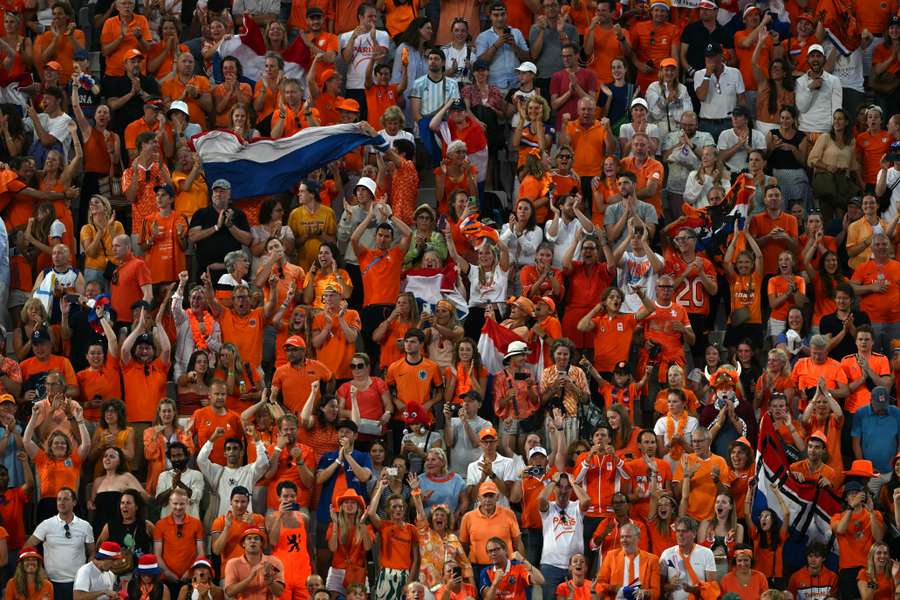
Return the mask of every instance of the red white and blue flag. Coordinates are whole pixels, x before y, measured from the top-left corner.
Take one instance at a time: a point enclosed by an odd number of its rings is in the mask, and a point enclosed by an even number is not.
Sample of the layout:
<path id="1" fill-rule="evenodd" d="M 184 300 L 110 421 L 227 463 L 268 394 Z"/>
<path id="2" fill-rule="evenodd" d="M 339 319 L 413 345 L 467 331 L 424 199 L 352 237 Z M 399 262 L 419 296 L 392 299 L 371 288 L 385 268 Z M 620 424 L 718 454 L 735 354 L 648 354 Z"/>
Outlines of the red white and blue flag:
<path id="1" fill-rule="evenodd" d="M 240 61 L 244 77 L 255 82 L 261 78 L 265 62 L 265 56 L 267 49 L 262 31 L 253 19 L 244 17 L 240 33 L 222 41 L 217 49 L 214 63 L 219 64 L 221 60 L 228 56 L 233 56 Z M 310 50 L 303 41 L 303 37 L 298 35 L 295 40 L 280 54 L 285 61 L 284 70 L 284 77 L 302 79 L 311 62 Z"/>
<path id="2" fill-rule="evenodd" d="M 531 351 L 526 360 L 526 364 L 530 369 L 534 377 L 538 381 L 544 367 L 543 360 L 543 341 L 530 343 L 511 330 L 492 319 L 486 319 L 478 343 L 478 350 L 483 364 L 490 374 L 496 374 L 504 369 L 503 358 L 506 353 L 510 343 L 516 341 L 527 342 Z"/>

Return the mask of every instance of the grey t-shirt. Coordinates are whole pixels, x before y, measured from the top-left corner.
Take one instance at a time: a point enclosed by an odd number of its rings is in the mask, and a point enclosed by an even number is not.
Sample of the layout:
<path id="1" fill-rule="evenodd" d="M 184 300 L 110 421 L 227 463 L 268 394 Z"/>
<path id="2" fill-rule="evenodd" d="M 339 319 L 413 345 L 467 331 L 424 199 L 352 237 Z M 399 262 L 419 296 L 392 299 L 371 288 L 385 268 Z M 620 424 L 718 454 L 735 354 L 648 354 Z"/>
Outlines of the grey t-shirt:
<path id="1" fill-rule="evenodd" d="M 563 69 L 562 56 L 561 58 L 562 41 L 556 27 L 547 27 L 544 32 L 541 53 L 535 61 L 538 71 L 537 78 L 549 79 L 554 73 Z M 563 29 L 568 40 L 578 42 L 578 33 L 573 25 L 566 23 Z M 536 24 L 531 27 L 529 34 L 529 48 L 533 47 L 540 31 L 540 26 Z"/>
<path id="2" fill-rule="evenodd" d="M 449 460 L 450 464 L 449 469 L 458 472 L 465 472 L 469 464 L 479 459 L 482 454 L 481 448 L 477 445 L 472 446 L 471 441 L 466 433 L 461 420 L 457 417 L 452 417 L 450 426 L 454 436 L 454 445 L 450 452 Z M 478 416 L 470 420 L 470 428 L 477 434 L 483 429 L 491 426 L 490 422 Z"/>
<path id="3" fill-rule="evenodd" d="M 658 219 L 655 208 L 650 204 L 641 200 L 637 200 L 635 207 L 635 212 L 644 223 L 658 225 Z M 604 214 L 604 225 L 613 225 L 619 221 L 625 211 L 624 202 L 618 202 L 607 207 Z M 608 239 L 610 247 L 614 248 L 621 238 L 626 233 L 627 229 L 623 227 L 622 234 L 616 240 Z"/>

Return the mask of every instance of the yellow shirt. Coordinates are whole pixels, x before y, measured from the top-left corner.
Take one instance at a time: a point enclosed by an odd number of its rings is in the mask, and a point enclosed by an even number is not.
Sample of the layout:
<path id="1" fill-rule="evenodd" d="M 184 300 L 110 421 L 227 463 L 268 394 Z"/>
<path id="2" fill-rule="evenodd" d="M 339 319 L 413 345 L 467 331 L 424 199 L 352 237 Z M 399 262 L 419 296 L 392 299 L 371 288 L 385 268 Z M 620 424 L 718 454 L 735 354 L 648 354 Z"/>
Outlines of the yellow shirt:
<path id="1" fill-rule="evenodd" d="M 297 259 L 296 263 L 308 271 L 312 263 L 316 259 L 322 240 L 322 236 L 334 237 L 336 233 L 336 221 L 334 213 L 330 207 L 321 205 L 311 213 L 307 207 L 301 205 L 292 211 L 288 220 L 288 225 L 293 232 L 297 243 Z"/>

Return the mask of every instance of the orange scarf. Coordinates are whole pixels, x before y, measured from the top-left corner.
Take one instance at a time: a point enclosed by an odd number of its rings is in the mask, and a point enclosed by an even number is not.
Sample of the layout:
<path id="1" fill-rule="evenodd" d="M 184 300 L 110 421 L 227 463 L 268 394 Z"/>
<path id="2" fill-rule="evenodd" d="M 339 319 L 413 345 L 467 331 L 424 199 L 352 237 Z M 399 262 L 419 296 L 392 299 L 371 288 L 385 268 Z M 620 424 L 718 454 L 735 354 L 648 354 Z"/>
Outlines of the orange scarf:
<path id="1" fill-rule="evenodd" d="M 683 411 L 678 421 L 677 427 L 671 413 L 667 413 L 666 420 L 666 426 L 667 434 L 670 444 L 670 454 L 673 460 L 680 459 L 684 449 L 680 443 L 674 445 L 672 441 L 676 435 L 683 434 L 687 423 L 688 416 L 687 411 Z"/>
<path id="2" fill-rule="evenodd" d="M 209 349 L 206 337 L 212 334 L 214 324 L 214 320 L 212 316 L 208 311 L 204 311 L 202 319 L 206 332 L 205 336 L 200 329 L 200 319 L 197 318 L 196 314 L 192 309 L 188 309 L 186 312 L 191 329 L 192 338 L 196 349 L 207 351 Z"/>

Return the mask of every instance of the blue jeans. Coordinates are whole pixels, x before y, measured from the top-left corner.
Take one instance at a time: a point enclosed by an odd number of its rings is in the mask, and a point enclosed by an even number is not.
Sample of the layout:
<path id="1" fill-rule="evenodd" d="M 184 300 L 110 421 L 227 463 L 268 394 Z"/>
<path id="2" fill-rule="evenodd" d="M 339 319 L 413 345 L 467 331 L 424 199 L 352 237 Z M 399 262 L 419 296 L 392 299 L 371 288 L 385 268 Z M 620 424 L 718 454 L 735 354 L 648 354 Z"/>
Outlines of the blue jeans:
<path id="1" fill-rule="evenodd" d="M 568 570 L 551 565 L 545 564 L 540 564 L 540 570 L 545 580 L 542 590 L 542 596 L 543 600 L 555 600 L 556 596 L 556 590 L 559 584 L 564 582 L 568 575 Z"/>
<path id="2" fill-rule="evenodd" d="M 541 558 L 543 542 L 543 533 L 541 529 L 521 529 L 523 546 L 525 550 L 525 557 L 532 565 L 539 564 Z"/>

